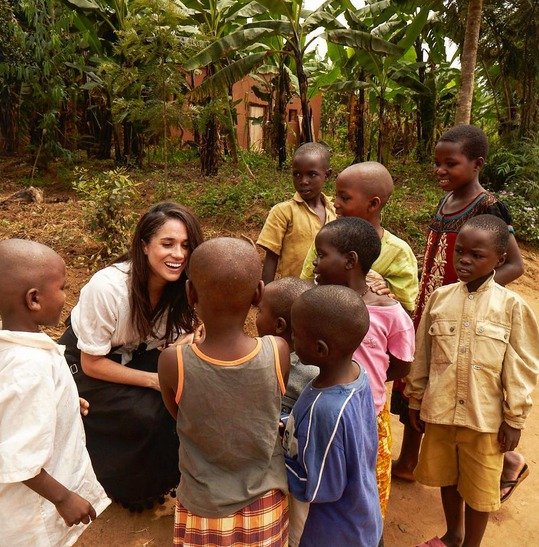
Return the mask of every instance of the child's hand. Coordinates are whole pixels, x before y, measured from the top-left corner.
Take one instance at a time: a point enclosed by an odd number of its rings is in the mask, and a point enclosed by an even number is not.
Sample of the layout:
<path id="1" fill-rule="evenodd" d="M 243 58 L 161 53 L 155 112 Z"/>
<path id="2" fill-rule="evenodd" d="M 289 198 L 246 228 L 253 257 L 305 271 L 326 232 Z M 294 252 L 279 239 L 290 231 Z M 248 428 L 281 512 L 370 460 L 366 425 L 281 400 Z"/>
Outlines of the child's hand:
<path id="1" fill-rule="evenodd" d="M 81 416 L 87 416 L 89 411 L 89 406 L 90 406 L 88 401 L 81 397 L 79 397 L 80 412 Z"/>
<path id="2" fill-rule="evenodd" d="M 68 527 L 73 525 L 82 523 L 87 524 L 92 520 L 96 518 L 96 512 L 90 503 L 79 495 L 72 491 L 68 491 L 65 497 L 55 504 L 56 509 L 63 519 Z"/>
<path id="3" fill-rule="evenodd" d="M 413 429 L 420 433 L 424 433 L 425 429 L 425 424 L 420 418 L 420 411 L 415 409 L 409 409 L 409 417 L 410 423 Z"/>
<path id="4" fill-rule="evenodd" d="M 504 421 L 501 425 L 498 432 L 498 441 L 500 445 L 500 451 L 503 453 L 509 451 L 513 451 L 518 445 L 520 438 L 521 434 L 521 430 L 512 427 Z"/>
<path id="5" fill-rule="evenodd" d="M 367 284 L 371 290 L 373 292 L 381 296 L 385 296 L 386 295 L 394 299 L 395 296 L 390 290 L 385 279 L 379 274 L 373 270 L 369 270 L 366 279 Z"/>

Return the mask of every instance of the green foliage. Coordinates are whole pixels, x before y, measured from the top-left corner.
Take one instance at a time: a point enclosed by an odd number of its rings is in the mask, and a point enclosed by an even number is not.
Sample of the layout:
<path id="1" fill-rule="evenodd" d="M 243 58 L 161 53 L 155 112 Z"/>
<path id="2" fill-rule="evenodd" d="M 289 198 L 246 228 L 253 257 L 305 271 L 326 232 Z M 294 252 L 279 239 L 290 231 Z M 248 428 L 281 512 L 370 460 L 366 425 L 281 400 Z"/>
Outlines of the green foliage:
<path id="1" fill-rule="evenodd" d="M 535 244 L 539 243 L 539 140 L 525 140 L 519 143 L 518 148 L 500 145 L 492 151 L 482 174 L 484 184 L 490 189 L 498 192 L 498 196 L 509 208 L 512 216 L 516 234 L 518 238 Z"/>
<path id="2" fill-rule="evenodd" d="M 407 241 L 417 255 L 423 253 L 426 241 L 427 225 L 433 215 L 442 194 L 436 182 L 428 176 L 425 167 L 415 164 L 407 164 L 394 162 L 388 167 L 395 181 L 394 191 L 389 201 L 383 210 L 382 219 L 382 225 L 399 237 Z"/>
<path id="3" fill-rule="evenodd" d="M 500 191 L 497 195 L 509 208 L 511 212 L 516 237 L 521 240 L 537 245 L 539 245 L 539 204 L 535 203 L 534 205 L 524 196 L 512 191 Z"/>
<path id="4" fill-rule="evenodd" d="M 124 169 L 117 169 L 91 175 L 83 168 L 77 168 L 75 173 L 77 178 L 73 183 L 73 187 L 84 202 L 83 206 L 86 220 L 89 228 L 93 233 L 98 241 L 102 242 L 102 248 L 92 259 L 107 259 L 123 254 L 128 248 L 130 238 L 132 233 L 136 215 L 133 211 L 133 203 L 137 193 L 136 189 L 138 184 L 133 181 Z"/>

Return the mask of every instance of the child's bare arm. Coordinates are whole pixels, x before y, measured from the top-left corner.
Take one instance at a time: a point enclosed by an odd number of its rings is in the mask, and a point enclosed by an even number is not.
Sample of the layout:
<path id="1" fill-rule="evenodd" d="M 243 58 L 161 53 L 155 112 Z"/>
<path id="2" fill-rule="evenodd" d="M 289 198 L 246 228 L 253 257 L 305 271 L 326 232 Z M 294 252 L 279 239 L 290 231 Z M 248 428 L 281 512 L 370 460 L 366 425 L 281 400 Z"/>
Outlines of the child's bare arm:
<path id="1" fill-rule="evenodd" d="M 287 343 L 284 339 L 279 337 L 275 337 L 276 342 L 279 353 L 280 364 L 283 381 L 285 386 L 287 385 L 290 368 L 290 348 Z"/>
<path id="2" fill-rule="evenodd" d="M 411 366 L 411 362 L 403 361 L 397 358 L 389 352 L 389 366 L 387 372 L 386 381 L 390 381 L 403 378 L 409 374 Z"/>
<path id="3" fill-rule="evenodd" d="M 177 418 L 178 406 L 175 401 L 176 397 L 176 391 L 178 387 L 178 372 L 177 351 L 176 346 L 172 346 L 162 351 L 158 363 L 158 374 L 162 397 L 166 408 L 175 419 Z"/>
<path id="4" fill-rule="evenodd" d="M 43 470 L 36 476 L 22 482 L 27 486 L 41 496 L 45 498 L 55 505 L 58 512 L 64 520 L 67 526 L 82 523 L 87 524 L 92 520 L 96 518 L 96 512 L 90 503 L 76 493 L 68 489 Z"/>
<path id="5" fill-rule="evenodd" d="M 524 266 L 521 254 L 515 237 L 511 234 L 509 240 L 505 262 L 495 271 L 495 281 L 501 285 L 505 285 L 518 278 L 524 273 Z"/>
<path id="6" fill-rule="evenodd" d="M 273 252 L 265 248 L 266 253 L 263 266 L 262 279 L 265 285 L 269 283 L 274 280 L 277 268 L 279 256 Z"/>

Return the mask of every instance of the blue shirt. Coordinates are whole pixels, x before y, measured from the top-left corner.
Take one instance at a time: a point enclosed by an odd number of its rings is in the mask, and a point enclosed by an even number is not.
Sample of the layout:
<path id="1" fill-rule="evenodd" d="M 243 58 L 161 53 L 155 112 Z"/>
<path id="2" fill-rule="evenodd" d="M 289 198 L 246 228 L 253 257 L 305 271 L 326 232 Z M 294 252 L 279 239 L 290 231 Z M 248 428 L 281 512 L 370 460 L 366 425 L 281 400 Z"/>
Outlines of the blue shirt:
<path id="1" fill-rule="evenodd" d="M 300 396 L 293 409 L 287 424 L 284 439 L 285 457 L 290 491 L 296 499 L 311 503 L 300 545 L 320 547 L 342 545 L 368 547 L 377 547 L 382 533 L 382 524 L 376 479 L 376 463 L 378 442 L 375 409 L 366 373 L 362 368 L 358 379 L 349 384 L 317 389 L 310 382 Z"/>

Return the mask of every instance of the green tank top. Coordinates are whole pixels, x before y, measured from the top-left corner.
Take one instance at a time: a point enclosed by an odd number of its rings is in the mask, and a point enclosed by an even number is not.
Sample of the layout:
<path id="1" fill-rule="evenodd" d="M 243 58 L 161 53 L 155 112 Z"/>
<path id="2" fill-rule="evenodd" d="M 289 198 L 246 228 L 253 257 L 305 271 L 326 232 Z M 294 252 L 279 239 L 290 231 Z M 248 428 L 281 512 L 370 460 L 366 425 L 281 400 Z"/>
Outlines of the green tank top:
<path id="1" fill-rule="evenodd" d="M 278 431 L 282 394 L 284 390 L 277 347 L 272 336 L 257 338 L 257 345 L 249 355 L 235 361 L 220 361 L 204 355 L 196 345 L 178 346 L 178 374 L 179 382 L 177 398 L 178 405 L 177 430 L 180 441 L 179 455 L 181 478 L 177 494 L 182 505 L 196 515 L 214 518 L 228 516 L 248 505 L 271 490 L 278 489 L 287 493 L 287 480 L 282 447 Z"/>

